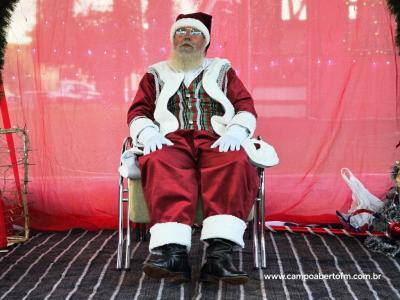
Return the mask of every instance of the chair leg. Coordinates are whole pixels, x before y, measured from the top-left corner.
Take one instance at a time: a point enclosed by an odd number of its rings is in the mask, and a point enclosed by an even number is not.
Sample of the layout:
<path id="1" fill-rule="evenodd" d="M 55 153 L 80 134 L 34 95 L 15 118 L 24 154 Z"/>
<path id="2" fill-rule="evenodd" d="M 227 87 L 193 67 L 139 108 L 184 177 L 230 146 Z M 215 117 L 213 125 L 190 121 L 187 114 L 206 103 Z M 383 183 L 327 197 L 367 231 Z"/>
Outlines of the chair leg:
<path id="1" fill-rule="evenodd" d="M 254 204 L 254 215 L 252 227 L 253 243 L 254 268 L 259 269 L 261 264 L 261 268 L 266 268 L 266 256 L 265 233 L 265 190 L 264 169 L 258 168 L 259 182 L 259 187 L 257 197 Z"/>
<path id="2" fill-rule="evenodd" d="M 130 212 L 129 201 L 128 203 L 128 211 L 126 215 L 127 220 L 126 221 L 127 226 L 126 231 L 126 240 L 125 259 L 125 265 L 124 269 L 127 270 L 131 269 L 130 268 L 130 257 L 131 239 L 131 224 L 132 226 L 129 216 L 129 210 Z"/>
<path id="3" fill-rule="evenodd" d="M 261 237 L 260 241 L 261 245 L 261 266 L 262 268 L 266 268 L 266 255 L 265 234 L 265 185 L 264 170 L 260 170 L 260 181 L 261 187 L 260 200 L 260 209 L 261 213 L 259 215 L 260 219 L 259 221 L 260 225 Z"/>
<path id="4" fill-rule="evenodd" d="M 125 264 L 124 268 L 126 269 L 130 267 L 130 247 L 131 243 L 130 238 L 130 228 L 131 224 L 129 218 L 129 205 L 128 198 L 124 196 L 128 193 L 127 183 L 127 179 L 119 175 L 119 199 L 118 222 L 118 237 L 117 260 L 117 266 L 116 266 L 118 270 L 122 269 L 122 263 L 124 255 L 124 241 L 125 243 Z M 122 147 L 121 154 L 123 154 L 127 148 L 132 148 L 132 137 L 127 137 L 124 141 Z M 124 224 L 123 220 L 124 216 L 124 202 L 128 202 L 127 220 L 126 227 L 126 236 L 124 236 L 124 230 L 123 226 Z"/>
<path id="5" fill-rule="evenodd" d="M 122 267 L 122 265 L 123 247 L 124 239 L 123 234 L 124 236 L 123 225 L 123 187 L 122 183 L 123 179 L 121 178 L 120 177 L 119 192 L 119 202 L 118 223 L 118 238 L 117 259 L 117 263 L 116 267 L 119 271 Z"/>
<path id="6" fill-rule="evenodd" d="M 253 246 L 253 251 L 254 267 L 255 269 L 259 269 L 259 251 L 258 232 L 258 205 L 259 201 L 257 199 L 254 204 L 254 217 L 252 221 Z"/>

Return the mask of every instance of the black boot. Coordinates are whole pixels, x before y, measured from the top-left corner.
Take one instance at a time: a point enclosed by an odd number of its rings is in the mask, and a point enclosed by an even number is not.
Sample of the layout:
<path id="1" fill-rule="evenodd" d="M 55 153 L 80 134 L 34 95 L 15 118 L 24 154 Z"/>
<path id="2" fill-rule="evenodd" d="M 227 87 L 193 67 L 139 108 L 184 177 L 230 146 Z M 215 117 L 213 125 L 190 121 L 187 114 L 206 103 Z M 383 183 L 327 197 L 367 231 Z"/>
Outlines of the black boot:
<path id="1" fill-rule="evenodd" d="M 208 240 L 209 244 L 206 250 L 206 263 L 202 267 L 200 277 L 201 281 L 209 282 L 213 282 L 215 283 L 221 280 L 227 283 L 234 284 L 245 284 L 248 280 L 248 275 L 244 272 L 237 270 L 232 261 L 233 248 L 236 244 L 228 240 L 217 238 L 219 239 L 212 239 Z"/>
<path id="2" fill-rule="evenodd" d="M 150 277 L 159 279 L 164 278 L 168 279 L 169 282 L 179 283 L 186 282 L 191 280 L 191 269 L 189 265 L 188 258 L 188 254 L 186 250 L 186 246 L 175 244 L 167 244 L 158 248 L 161 249 L 162 257 L 154 260 L 150 260 L 144 264 L 143 271 Z"/>

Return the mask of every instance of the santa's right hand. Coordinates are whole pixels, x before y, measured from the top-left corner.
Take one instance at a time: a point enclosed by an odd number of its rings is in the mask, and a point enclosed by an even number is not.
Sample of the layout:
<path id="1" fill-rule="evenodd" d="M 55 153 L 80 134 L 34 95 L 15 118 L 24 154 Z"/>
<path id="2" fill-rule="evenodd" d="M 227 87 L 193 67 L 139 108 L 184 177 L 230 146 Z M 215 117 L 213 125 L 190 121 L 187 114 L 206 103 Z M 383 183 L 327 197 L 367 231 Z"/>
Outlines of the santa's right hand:
<path id="1" fill-rule="evenodd" d="M 147 127 L 141 131 L 139 139 L 143 142 L 144 148 L 143 154 L 146 155 L 159 149 L 162 149 L 163 145 L 173 145 L 173 144 L 170 140 L 166 138 L 153 127 Z"/>
<path id="2" fill-rule="evenodd" d="M 162 149 L 163 145 L 162 147 L 163 144 L 168 145 L 173 145 L 173 143 L 168 139 L 164 137 L 160 134 L 156 135 L 158 136 L 154 136 L 149 139 L 144 145 L 144 149 L 143 154 L 146 155 L 159 149 Z"/>

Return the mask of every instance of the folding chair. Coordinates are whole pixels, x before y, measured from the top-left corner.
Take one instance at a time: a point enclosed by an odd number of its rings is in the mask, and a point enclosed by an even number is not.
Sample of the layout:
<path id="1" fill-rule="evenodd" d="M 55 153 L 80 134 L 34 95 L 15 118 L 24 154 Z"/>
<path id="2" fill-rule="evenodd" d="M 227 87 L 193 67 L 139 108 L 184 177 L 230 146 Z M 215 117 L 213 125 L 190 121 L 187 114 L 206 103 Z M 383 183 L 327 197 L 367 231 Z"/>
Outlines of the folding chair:
<path id="1" fill-rule="evenodd" d="M 117 269 L 122 269 L 122 263 L 124 259 L 124 269 L 130 269 L 131 230 L 132 224 L 136 224 L 136 236 L 137 240 L 146 240 L 146 224 L 150 222 L 147 205 L 144 198 L 140 177 L 134 178 L 125 178 L 120 175 L 119 182 L 119 216 L 118 239 L 117 262 Z M 257 167 L 257 171 L 259 176 L 259 183 L 258 192 L 251 212 L 247 221 L 251 224 L 253 243 L 253 247 L 254 269 L 266 268 L 265 228 L 264 224 L 265 214 L 265 191 L 264 168 Z M 132 147 L 132 141 L 131 137 L 127 137 L 124 141 L 121 150 L 121 154 Z M 196 221 L 202 221 L 201 201 L 198 202 Z M 124 227 L 124 217 L 127 221 Z"/>

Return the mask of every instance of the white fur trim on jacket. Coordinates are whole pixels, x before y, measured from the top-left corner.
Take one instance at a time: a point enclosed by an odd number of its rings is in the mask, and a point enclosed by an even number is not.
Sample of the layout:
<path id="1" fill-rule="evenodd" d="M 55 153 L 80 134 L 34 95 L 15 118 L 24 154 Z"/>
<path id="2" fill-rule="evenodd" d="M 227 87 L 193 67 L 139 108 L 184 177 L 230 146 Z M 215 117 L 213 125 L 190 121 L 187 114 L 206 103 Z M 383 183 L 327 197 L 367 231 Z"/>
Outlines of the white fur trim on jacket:
<path id="1" fill-rule="evenodd" d="M 192 236 L 191 226 L 182 223 L 172 222 L 168 222 L 164 223 L 157 223 L 151 227 L 150 231 L 151 235 L 149 246 L 150 253 L 158 254 L 157 249 L 153 250 L 154 248 L 168 244 L 173 243 L 181 245 L 186 246 L 188 252 L 190 251 L 191 245 L 191 234 Z"/>
<path id="2" fill-rule="evenodd" d="M 139 135 L 143 129 L 150 126 L 150 127 L 154 127 L 155 129 L 159 130 L 158 126 L 154 124 L 152 120 L 146 117 L 139 116 L 132 120 L 129 127 L 130 129 L 130 136 L 132 137 L 134 146 L 143 146 L 138 140 Z"/>
<path id="3" fill-rule="evenodd" d="M 239 125 L 248 129 L 250 133 L 248 137 L 252 137 L 255 131 L 256 125 L 256 120 L 255 116 L 251 113 L 246 111 L 240 111 L 230 120 L 227 126 L 227 130 L 230 126 L 235 125 Z"/>
<path id="4" fill-rule="evenodd" d="M 154 117 L 156 122 L 160 125 L 160 132 L 164 135 L 177 130 L 179 127 L 179 123 L 175 115 L 170 112 L 167 107 L 169 99 L 174 95 L 179 88 L 184 78 L 184 73 L 173 70 L 167 63 L 168 62 L 164 61 L 153 65 L 150 68 L 154 69 L 158 72 L 160 80 L 164 83 L 163 87 L 160 92 L 159 96 L 156 100 L 156 105 L 154 113 Z"/>
<path id="5" fill-rule="evenodd" d="M 217 81 L 220 71 L 227 64 L 231 65 L 229 61 L 225 59 L 215 58 L 208 68 L 205 71 L 203 75 L 203 87 L 207 94 L 212 98 L 218 102 L 223 106 L 224 114 L 223 116 L 211 116 L 211 123 L 214 130 L 218 135 L 222 136 L 226 132 L 226 127 L 230 120 L 234 117 L 235 113 L 233 105 L 223 92 L 218 85 Z"/>
<path id="6" fill-rule="evenodd" d="M 201 240 L 204 240 L 214 238 L 221 238 L 229 240 L 244 248 L 244 243 L 243 238 L 244 232 L 246 228 L 246 223 L 242 220 L 234 216 L 230 215 L 214 215 L 207 218 L 203 220 L 203 227 L 201 233 Z"/>
<path id="7" fill-rule="evenodd" d="M 210 41 L 210 34 L 206 26 L 200 21 L 196 19 L 192 18 L 182 18 L 175 22 L 172 26 L 170 32 L 170 38 L 172 45 L 175 33 L 178 28 L 185 27 L 191 27 L 195 28 L 199 30 L 203 33 L 204 36 L 206 41 L 206 45 L 208 45 Z"/>

